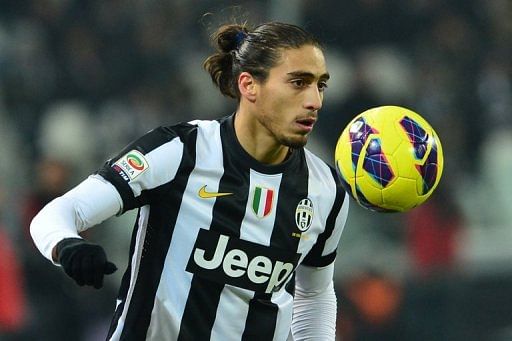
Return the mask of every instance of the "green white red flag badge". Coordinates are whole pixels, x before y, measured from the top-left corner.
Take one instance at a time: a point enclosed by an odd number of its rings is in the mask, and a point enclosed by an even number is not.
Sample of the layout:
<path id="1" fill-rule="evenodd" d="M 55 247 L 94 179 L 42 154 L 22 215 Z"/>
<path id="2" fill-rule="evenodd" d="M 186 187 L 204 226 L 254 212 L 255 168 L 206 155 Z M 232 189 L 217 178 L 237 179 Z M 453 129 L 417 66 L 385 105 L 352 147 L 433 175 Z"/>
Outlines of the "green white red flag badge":
<path id="1" fill-rule="evenodd" d="M 259 186 L 255 186 L 252 203 L 252 207 L 254 212 L 258 218 L 263 218 L 270 214 L 273 204 L 274 191 L 275 190 Z"/>

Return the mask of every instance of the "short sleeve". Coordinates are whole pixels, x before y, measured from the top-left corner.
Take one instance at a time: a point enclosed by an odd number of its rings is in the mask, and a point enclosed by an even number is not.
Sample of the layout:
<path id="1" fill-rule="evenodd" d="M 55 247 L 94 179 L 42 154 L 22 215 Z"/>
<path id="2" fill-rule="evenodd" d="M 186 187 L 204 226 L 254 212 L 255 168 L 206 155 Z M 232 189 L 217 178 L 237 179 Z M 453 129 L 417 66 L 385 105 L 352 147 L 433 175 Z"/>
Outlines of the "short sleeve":
<path id="1" fill-rule="evenodd" d="M 148 204 L 152 190 L 173 180 L 178 169 L 183 153 L 183 143 L 174 130 L 168 127 L 161 127 L 151 131 L 129 144 L 119 153 L 107 162 L 96 172 L 112 184 L 120 194 L 123 204 L 122 212 Z"/>
<path id="2" fill-rule="evenodd" d="M 341 235 L 343 231 L 348 215 L 349 202 L 348 195 L 340 186 L 338 186 L 336 195 L 333 206 L 326 222 L 326 226 L 324 232 L 320 234 L 315 244 L 303 260 L 302 264 L 304 265 L 318 267 L 324 267 L 335 261 L 336 253 Z"/>

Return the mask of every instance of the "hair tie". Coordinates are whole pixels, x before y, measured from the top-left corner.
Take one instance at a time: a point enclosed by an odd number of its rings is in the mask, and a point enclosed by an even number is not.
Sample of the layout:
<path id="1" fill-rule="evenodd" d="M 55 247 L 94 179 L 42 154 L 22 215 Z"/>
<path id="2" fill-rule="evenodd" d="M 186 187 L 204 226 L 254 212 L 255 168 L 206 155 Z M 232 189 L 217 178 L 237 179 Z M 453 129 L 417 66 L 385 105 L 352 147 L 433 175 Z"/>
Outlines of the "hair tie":
<path id="1" fill-rule="evenodd" d="M 237 48 L 239 48 L 244 41 L 247 36 L 246 32 L 242 31 L 239 31 L 235 36 L 236 49 Z"/>

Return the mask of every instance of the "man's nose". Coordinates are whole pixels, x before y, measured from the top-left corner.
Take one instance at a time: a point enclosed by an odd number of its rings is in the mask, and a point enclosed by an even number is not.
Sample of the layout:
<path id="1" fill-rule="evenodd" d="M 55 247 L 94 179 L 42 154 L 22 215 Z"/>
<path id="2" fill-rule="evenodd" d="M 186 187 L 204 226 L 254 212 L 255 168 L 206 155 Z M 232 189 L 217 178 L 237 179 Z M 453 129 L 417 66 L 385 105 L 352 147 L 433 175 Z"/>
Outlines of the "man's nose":
<path id="1" fill-rule="evenodd" d="M 305 100 L 304 107 L 309 110 L 312 111 L 317 111 L 321 109 L 323 101 L 323 93 L 316 87 L 311 87 L 310 91 L 308 91 Z"/>

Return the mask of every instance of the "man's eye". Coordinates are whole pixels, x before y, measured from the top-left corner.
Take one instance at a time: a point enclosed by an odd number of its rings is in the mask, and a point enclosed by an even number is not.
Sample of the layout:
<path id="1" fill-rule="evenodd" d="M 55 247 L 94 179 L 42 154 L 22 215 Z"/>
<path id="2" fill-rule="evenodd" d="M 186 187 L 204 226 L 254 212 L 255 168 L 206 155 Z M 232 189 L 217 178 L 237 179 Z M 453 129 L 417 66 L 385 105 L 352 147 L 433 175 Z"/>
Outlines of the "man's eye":
<path id="1" fill-rule="evenodd" d="M 300 88 L 301 88 L 307 85 L 305 81 L 302 79 L 295 79 L 297 80 L 292 80 L 291 82 L 295 87 Z"/>
<path id="2" fill-rule="evenodd" d="M 319 91 L 326 91 L 324 90 L 328 88 L 328 86 L 326 82 L 325 82 L 319 82 L 318 87 Z"/>

